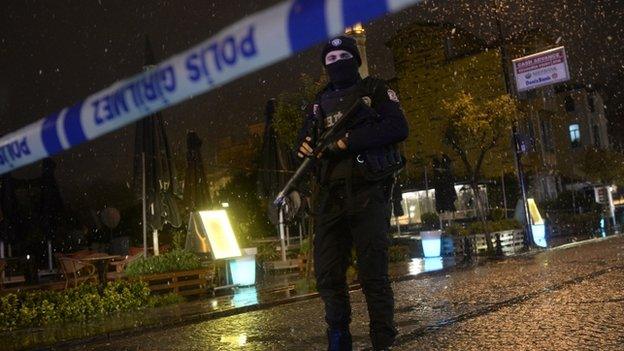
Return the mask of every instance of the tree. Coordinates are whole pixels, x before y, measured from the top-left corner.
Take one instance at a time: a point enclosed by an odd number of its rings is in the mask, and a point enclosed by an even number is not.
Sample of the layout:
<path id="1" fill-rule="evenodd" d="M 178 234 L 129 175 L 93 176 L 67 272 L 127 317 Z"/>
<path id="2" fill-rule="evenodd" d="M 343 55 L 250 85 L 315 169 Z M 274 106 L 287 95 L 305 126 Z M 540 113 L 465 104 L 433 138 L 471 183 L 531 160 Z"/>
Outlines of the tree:
<path id="1" fill-rule="evenodd" d="M 624 185 L 624 155 L 615 151 L 603 149 L 589 149 L 584 152 L 581 163 L 581 169 L 583 173 L 585 173 L 590 180 L 606 185 L 616 184 L 617 185 Z"/>
<path id="2" fill-rule="evenodd" d="M 463 92 L 458 94 L 454 100 L 443 102 L 443 108 L 446 114 L 444 117 L 446 125 L 444 138 L 444 142 L 450 147 L 460 160 L 475 196 L 477 213 L 483 223 L 485 220 L 485 212 L 484 203 L 478 188 L 478 182 L 482 174 L 482 170 L 486 157 L 501 145 L 508 149 L 508 143 L 511 125 L 518 110 L 515 101 L 508 95 L 503 95 L 477 103 L 470 93 Z M 493 252 L 493 246 L 491 242 L 489 233 L 485 233 L 489 252 Z"/>
<path id="3" fill-rule="evenodd" d="M 272 234 L 273 228 L 266 215 L 266 204 L 258 197 L 256 181 L 257 177 L 257 171 L 250 172 L 241 170 L 234 173 L 228 183 L 218 191 L 216 198 L 221 203 L 228 202 L 228 213 L 232 225 L 242 247 L 252 244 L 253 240 L 267 237 Z"/>
<path id="4" fill-rule="evenodd" d="M 316 81 L 306 74 L 302 74 L 299 78 L 300 84 L 298 89 L 293 90 L 280 94 L 277 99 L 276 110 L 273 122 L 275 130 L 280 141 L 289 147 L 293 149 L 298 146 L 296 145 L 299 130 L 302 127 L 308 105 L 313 102 L 317 93 L 326 83 L 326 79 L 323 75 Z"/>

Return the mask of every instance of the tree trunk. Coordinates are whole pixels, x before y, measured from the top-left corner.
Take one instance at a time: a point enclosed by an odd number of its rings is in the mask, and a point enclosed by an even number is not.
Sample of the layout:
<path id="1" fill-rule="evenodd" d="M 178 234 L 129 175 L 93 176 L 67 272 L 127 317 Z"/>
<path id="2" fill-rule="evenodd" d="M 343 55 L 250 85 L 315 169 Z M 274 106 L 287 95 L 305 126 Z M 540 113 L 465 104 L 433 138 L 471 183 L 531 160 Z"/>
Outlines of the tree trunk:
<path id="1" fill-rule="evenodd" d="M 473 191 L 475 199 L 477 215 L 481 221 L 483 225 L 485 238 L 487 247 L 487 254 L 491 256 L 494 252 L 494 247 L 491 238 L 491 234 L 488 229 L 486 225 L 486 212 L 484 207 L 484 203 L 482 202 L 481 195 L 479 190 L 478 183 L 474 178 L 471 183 L 471 187 Z"/>

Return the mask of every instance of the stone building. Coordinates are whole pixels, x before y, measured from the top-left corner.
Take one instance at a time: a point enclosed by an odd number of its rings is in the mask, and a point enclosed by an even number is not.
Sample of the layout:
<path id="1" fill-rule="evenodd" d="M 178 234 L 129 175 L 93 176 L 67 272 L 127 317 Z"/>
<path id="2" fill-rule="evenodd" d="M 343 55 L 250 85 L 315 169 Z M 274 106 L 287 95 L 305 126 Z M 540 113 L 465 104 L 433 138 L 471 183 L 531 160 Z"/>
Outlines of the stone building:
<path id="1" fill-rule="evenodd" d="M 393 53 L 396 75 L 391 85 L 397 89 L 410 125 L 410 137 L 405 146 L 406 156 L 426 164 L 438 153 L 454 154 L 443 142 L 444 123 L 441 118 L 443 102 L 453 98 L 461 91 L 469 93 L 478 101 L 492 98 L 506 93 L 504 71 L 498 43 L 489 44 L 452 24 L 424 23 L 414 23 L 399 31 L 387 44 Z M 530 193 L 539 200 L 553 198 L 562 190 L 564 181 L 577 181 L 583 177 L 579 170 L 579 158 L 584 150 L 591 147 L 608 148 L 607 122 L 602 98 L 598 92 L 585 86 L 569 84 L 538 89 L 528 93 L 516 94 L 521 112 L 518 116 L 519 130 L 528 148 L 523 160 L 529 177 Z M 520 57 L 552 47 L 555 41 L 536 33 L 528 32 L 505 40 L 510 59 Z M 485 176 L 491 178 L 514 172 L 512 149 L 509 139 L 492 152 L 484 167 Z M 421 171 L 416 167 L 411 176 L 418 177 Z"/>

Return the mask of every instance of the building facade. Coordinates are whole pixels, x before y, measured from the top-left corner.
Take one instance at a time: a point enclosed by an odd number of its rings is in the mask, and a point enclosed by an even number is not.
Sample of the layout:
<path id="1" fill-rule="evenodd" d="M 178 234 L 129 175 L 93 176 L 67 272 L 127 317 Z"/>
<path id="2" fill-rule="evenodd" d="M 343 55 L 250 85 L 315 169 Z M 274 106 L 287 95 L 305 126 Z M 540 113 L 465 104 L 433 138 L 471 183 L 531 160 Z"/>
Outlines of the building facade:
<path id="1" fill-rule="evenodd" d="M 406 156 L 423 160 L 426 165 L 438 153 L 454 154 L 444 142 L 443 103 L 463 92 L 471 94 L 477 101 L 490 99 L 506 93 L 505 75 L 498 43 L 490 44 L 451 24 L 415 23 L 400 30 L 387 44 L 393 54 L 396 76 L 391 85 L 398 90 L 410 127 L 410 137 L 405 146 Z M 563 188 L 563 183 L 582 179 L 583 175 L 579 165 L 583 152 L 589 148 L 609 148 L 609 142 L 604 104 L 598 91 L 579 85 L 559 85 L 535 90 L 528 93 L 514 94 L 519 102 L 518 125 L 527 153 L 522 159 L 528 175 L 529 193 L 539 201 L 554 198 Z M 505 44 L 510 56 L 509 60 L 544 50 L 553 46 L 555 41 L 536 33 L 523 33 L 514 38 L 506 38 Z M 485 163 L 483 175 L 490 178 L 514 172 L 512 147 L 509 138 L 495 149 Z M 509 71 L 509 81 L 514 82 Z M 510 70 L 510 62 L 506 68 Z"/>

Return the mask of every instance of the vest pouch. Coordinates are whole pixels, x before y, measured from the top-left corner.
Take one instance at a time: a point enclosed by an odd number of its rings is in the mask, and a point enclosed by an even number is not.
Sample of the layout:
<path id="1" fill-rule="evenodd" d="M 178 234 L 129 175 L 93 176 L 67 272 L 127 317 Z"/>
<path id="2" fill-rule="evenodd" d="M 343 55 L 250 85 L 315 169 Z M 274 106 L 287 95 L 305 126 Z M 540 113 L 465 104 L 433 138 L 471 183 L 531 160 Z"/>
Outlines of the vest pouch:
<path id="1" fill-rule="evenodd" d="M 367 181 L 378 181 L 394 175 L 400 171 L 405 165 L 406 160 L 400 153 L 398 149 L 395 145 L 367 151 L 359 155 L 355 159 L 355 166 L 358 170 L 357 174 L 361 174 Z"/>

